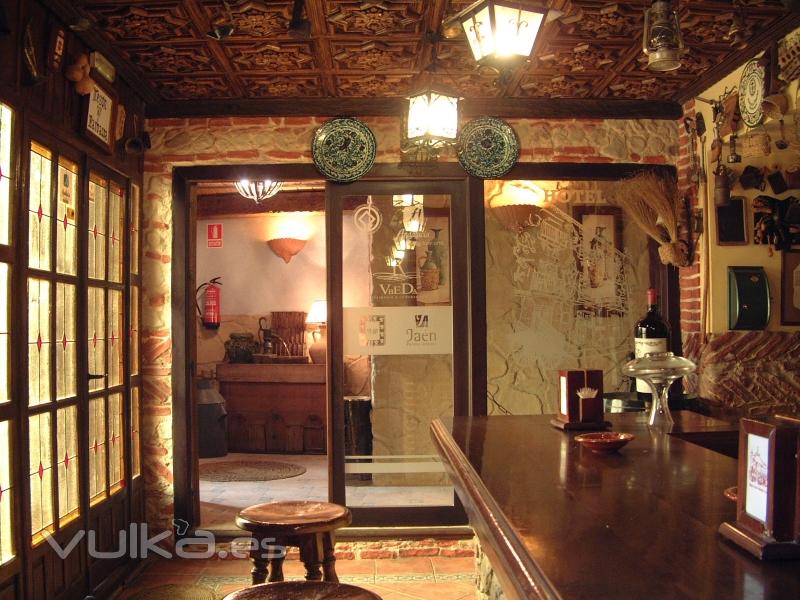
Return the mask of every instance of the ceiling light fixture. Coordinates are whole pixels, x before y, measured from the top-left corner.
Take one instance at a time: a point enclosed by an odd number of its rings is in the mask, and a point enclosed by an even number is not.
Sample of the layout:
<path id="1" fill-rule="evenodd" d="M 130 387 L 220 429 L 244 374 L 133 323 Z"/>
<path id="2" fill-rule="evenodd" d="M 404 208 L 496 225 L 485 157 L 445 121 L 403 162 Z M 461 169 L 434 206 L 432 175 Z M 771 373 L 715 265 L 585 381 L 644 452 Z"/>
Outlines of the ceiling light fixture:
<path id="1" fill-rule="evenodd" d="M 446 147 L 455 144 L 458 132 L 459 114 L 459 96 L 439 84 L 433 84 L 429 82 L 424 85 L 408 98 L 408 106 L 404 116 L 402 141 L 401 147 L 405 160 L 418 163 L 425 163 L 437 160 L 442 150 Z"/>
<path id="2" fill-rule="evenodd" d="M 643 38 L 642 42 L 644 54 L 648 57 L 648 68 L 653 71 L 660 72 L 672 71 L 681 67 L 681 52 L 684 47 L 677 12 L 673 8 L 670 0 L 654 0 L 650 8 L 645 10 Z"/>
<path id="3" fill-rule="evenodd" d="M 236 189 L 240 195 L 253 201 L 258 204 L 278 193 L 282 186 L 282 182 L 270 180 L 251 181 L 244 179 L 234 183 Z"/>
<path id="4" fill-rule="evenodd" d="M 453 37 L 457 31 L 454 23 L 460 23 L 468 41 L 474 57 L 479 66 L 503 73 L 528 60 L 546 15 L 546 9 L 526 7 L 520 2 L 480 0 L 462 11 L 443 24 L 443 32 L 446 37 Z"/>

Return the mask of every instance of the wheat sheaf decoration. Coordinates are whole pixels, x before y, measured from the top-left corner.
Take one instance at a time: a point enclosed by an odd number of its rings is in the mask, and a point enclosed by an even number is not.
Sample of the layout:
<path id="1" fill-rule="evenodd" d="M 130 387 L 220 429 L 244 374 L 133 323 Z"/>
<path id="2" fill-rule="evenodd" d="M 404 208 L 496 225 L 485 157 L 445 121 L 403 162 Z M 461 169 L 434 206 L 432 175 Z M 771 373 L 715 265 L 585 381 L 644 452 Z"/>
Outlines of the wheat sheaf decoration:
<path id="1" fill-rule="evenodd" d="M 666 178 L 656 174 L 644 172 L 620 181 L 613 186 L 613 202 L 622 208 L 626 214 L 649 236 L 659 243 L 659 256 L 663 264 L 672 264 L 679 267 L 688 266 L 688 249 L 686 241 L 678 239 L 678 218 L 677 214 L 678 194 L 674 179 Z"/>

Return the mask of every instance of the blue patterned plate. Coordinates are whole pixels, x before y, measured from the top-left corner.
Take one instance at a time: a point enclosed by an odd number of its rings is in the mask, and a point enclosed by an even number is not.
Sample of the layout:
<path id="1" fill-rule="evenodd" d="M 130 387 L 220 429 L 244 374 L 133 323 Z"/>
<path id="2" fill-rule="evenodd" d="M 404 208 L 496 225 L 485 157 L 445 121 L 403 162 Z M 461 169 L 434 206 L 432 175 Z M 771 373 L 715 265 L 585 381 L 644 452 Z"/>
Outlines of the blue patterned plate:
<path id="1" fill-rule="evenodd" d="M 312 155 L 316 168 L 327 178 L 336 182 L 351 182 L 365 175 L 373 166 L 376 156 L 376 139 L 369 127 L 357 119 L 344 117 L 330 120 L 316 130 L 312 144 Z"/>
<path id="2" fill-rule="evenodd" d="M 486 179 L 502 177 L 511 169 L 518 160 L 520 149 L 518 140 L 514 131 L 510 125 L 501 119 L 490 117 L 481 117 L 468 122 L 462 129 L 458 139 L 458 158 L 462 166 L 470 175 Z"/>

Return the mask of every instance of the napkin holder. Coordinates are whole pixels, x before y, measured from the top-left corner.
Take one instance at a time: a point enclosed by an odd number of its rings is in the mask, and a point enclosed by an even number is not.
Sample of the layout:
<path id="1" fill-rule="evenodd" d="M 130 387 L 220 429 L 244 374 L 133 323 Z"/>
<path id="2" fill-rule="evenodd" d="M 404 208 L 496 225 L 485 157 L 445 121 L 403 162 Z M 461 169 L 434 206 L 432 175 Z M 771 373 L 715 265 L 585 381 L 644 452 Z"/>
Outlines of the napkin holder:
<path id="1" fill-rule="evenodd" d="M 611 426 L 610 422 L 604 420 L 603 393 L 603 370 L 559 370 L 559 413 L 550 423 L 555 427 L 567 431 L 586 431 L 607 429 Z"/>

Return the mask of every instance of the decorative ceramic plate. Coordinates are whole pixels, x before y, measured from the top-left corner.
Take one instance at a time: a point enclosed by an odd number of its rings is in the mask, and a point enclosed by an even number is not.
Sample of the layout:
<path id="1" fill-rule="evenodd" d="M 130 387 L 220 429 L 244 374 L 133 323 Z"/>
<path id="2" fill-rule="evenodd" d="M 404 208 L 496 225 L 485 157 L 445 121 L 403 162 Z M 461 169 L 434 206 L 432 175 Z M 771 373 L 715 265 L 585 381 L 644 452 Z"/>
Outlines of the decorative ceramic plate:
<path id="1" fill-rule="evenodd" d="M 760 124 L 763 118 L 763 113 L 762 104 L 764 97 L 764 88 L 765 70 L 756 59 L 747 62 L 742 73 L 739 85 L 739 106 L 742 119 L 745 124 L 749 127 L 754 127 Z"/>
<path id="2" fill-rule="evenodd" d="M 514 130 L 503 120 L 492 117 L 481 117 L 471 121 L 464 126 L 458 138 L 458 159 L 465 170 L 471 175 L 485 179 L 490 178 L 497 178 L 506 174 L 514 165 L 518 159 L 520 150 L 519 143 Z"/>
<path id="3" fill-rule="evenodd" d="M 315 133 L 312 144 L 312 155 L 316 168 L 327 178 L 336 182 L 351 182 L 363 176 L 371 169 L 375 161 L 377 144 L 373 132 L 361 121 L 351 118 L 335 118 L 323 124 Z"/>

